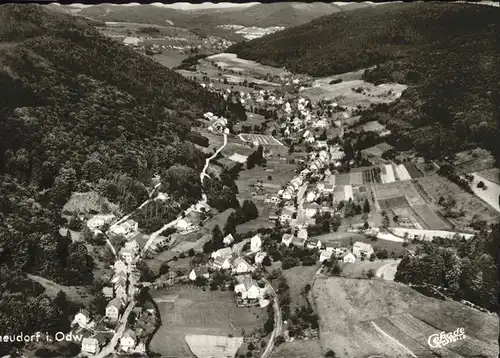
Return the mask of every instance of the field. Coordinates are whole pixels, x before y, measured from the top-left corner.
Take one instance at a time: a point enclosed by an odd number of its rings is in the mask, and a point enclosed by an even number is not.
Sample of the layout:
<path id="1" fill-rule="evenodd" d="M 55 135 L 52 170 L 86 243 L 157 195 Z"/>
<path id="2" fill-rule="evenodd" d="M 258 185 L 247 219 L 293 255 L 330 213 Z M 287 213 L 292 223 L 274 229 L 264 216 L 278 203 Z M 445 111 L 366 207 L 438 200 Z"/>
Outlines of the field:
<path id="1" fill-rule="evenodd" d="M 397 99 L 401 92 L 405 90 L 408 86 L 399 84 L 384 84 L 377 86 L 371 83 L 358 79 L 344 81 L 337 84 L 331 84 L 323 79 L 319 79 L 314 82 L 313 87 L 307 88 L 300 92 L 301 95 L 309 97 L 312 101 L 316 101 L 321 98 L 334 100 L 340 105 L 352 108 L 356 108 L 359 104 L 363 107 L 369 107 L 370 104 L 389 103 Z M 362 88 L 361 93 L 353 91 L 352 88 Z M 333 76 L 337 78 L 341 76 Z"/>
<path id="2" fill-rule="evenodd" d="M 406 162 L 403 164 L 411 178 L 418 178 L 423 176 L 422 172 L 416 167 L 414 163 L 410 162 Z"/>
<path id="3" fill-rule="evenodd" d="M 332 185 L 338 186 L 351 185 L 355 186 L 359 186 L 364 184 L 371 183 L 380 182 L 380 176 L 376 172 L 375 167 L 361 167 L 357 168 L 353 168 L 349 173 L 343 173 L 330 176 L 330 181 Z"/>
<path id="4" fill-rule="evenodd" d="M 253 142 L 257 141 L 259 145 L 266 146 L 270 145 L 274 146 L 279 145 L 279 146 L 283 146 L 283 144 L 271 135 L 253 134 L 240 134 L 239 137 L 240 137 L 242 141 L 247 142 L 253 143 Z"/>
<path id="5" fill-rule="evenodd" d="M 454 209 L 463 212 L 463 215 L 457 218 L 449 218 L 448 220 L 455 226 L 457 230 L 466 231 L 470 226 L 472 220 L 475 215 L 481 220 L 491 223 L 498 219 L 499 215 L 494 209 L 477 197 L 465 191 L 457 185 L 442 176 L 436 175 L 432 175 L 417 179 L 417 186 L 432 203 L 437 207 L 437 203 L 440 197 L 451 197 L 457 201 Z"/>
<path id="6" fill-rule="evenodd" d="M 475 173 L 476 174 L 496 184 L 500 185 L 500 179 L 499 175 L 500 173 L 500 169 L 496 168 L 491 168 L 493 169 L 489 169 Z"/>
<path id="7" fill-rule="evenodd" d="M 88 305 L 92 300 L 92 296 L 89 291 L 87 287 L 81 286 L 69 286 L 61 285 L 48 279 L 39 276 L 28 274 L 28 277 L 32 280 L 41 284 L 45 289 L 44 293 L 52 299 L 56 297 L 59 291 L 62 291 L 66 294 L 69 301 L 79 304 Z"/>
<path id="8" fill-rule="evenodd" d="M 160 310 L 162 325 L 156 333 L 150 344 L 150 349 L 165 356 L 188 358 L 193 356 L 185 339 L 185 335 L 231 336 L 239 337 L 250 334 L 253 330 L 261 328 L 266 318 L 266 311 L 259 308 L 238 308 L 235 303 L 234 293 L 229 291 L 204 291 L 199 287 L 180 286 L 167 290 L 153 291 L 152 295 Z"/>
<path id="9" fill-rule="evenodd" d="M 180 65 L 182 61 L 188 57 L 188 55 L 179 53 L 179 52 L 172 50 L 162 50 L 162 53 L 151 56 L 154 60 L 167 67 L 171 69 L 172 68 Z"/>
<path id="10" fill-rule="evenodd" d="M 342 277 L 349 278 L 363 278 L 363 273 L 369 270 L 373 270 L 379 277 L 378 273 L 394 271 L 390 273 L 395 273 L 395 269 L 400 261 L 401 260 L 385 260 L 381 261 L 360 261 L 353 263 L 346 263 L 342 264 Z M 388 277 L 384 277 L 384 279 L 392 280 L 394 279 L 393 275 L 388 275 Z M 390 267 L 394 268 L 391 270 L 388 268 Z"/>
<path id="11" fill-rule="evenodd" d="M 295 175 L 296 165 L 287 163 L 278 159 L 268 159 L 266 168 L 262 167 L 255 167 L 249 170 L 242 170 L 239 174 L 239 178 L 235 181 L 239 191 L 238 198 L 250 199 L 254 196 L 251 193 L 261 191 L 257 194 L 268 194 L 274 196 L 276 196 L 282 185 L 288 183 Z M 258 190 L 254 186 L 259 180 L 262 181 L 263 185 L 262 189 Z"/>
<path id="12" fill-rule="evenodd" d="M 467 338 L 449 345 L 445 348 L 454 353 L 445 356 L 462 357 L 472 357 L 472 353 L 489 357 L 495 357 L 497 348 L 497 319 L 494 315 L 486 314 L 452 301 L 443 301 L 425 296 L 402 284 L 381 280 L 365 280 L 341 278 L 317 279 L 313 289 L 313 293 L 320 316 L 320 343 L 323 350 L 333 349 L 338 357 L 366 357 L 373 355 L 384 357 L 435 357 L 426 341 L 430 335 L 441 331 L 450 332 L 464 326 Z M 434 353 L 446 353 L 441 350 Z"/>
<path id="13" fill-rule="evenodd" d="M 310 340 L 301 340 L 289 342 L 286 342 L 278 346 L 272 355 L 273 358 L 318 358 L 323 357 L 322 349 L 317 339 L 312 339 Z"/>
<path id="14" fill-rule="evenodd" d="M 223 68 L 236 67 L 243 72 L 247 74 L 251 74 L 264 77 L 266 74 L 270 74 L 274 76 L 281 76 L 289 74 L 289 72 L 285 70 L 278 68 L 260 64 L 254 61 L 251 61 L 238 58 L 236 54 L 226 53 L 222 53 L 207 57 L 207 60 L 213 61 Z"/>
<path id="15" fill-rule="evenodd" d="M 401 209 L 406 210 L 409 216 L 408 219 L 413 222 L 417 222 L 421 227 L 429 229 L 446 229 L 450 228 L 449 223 L 441 218 L 435 211 L 435 209 L 424 200 L 417 189 L 411 181 L 400 181 L 386 184 L 378 184 L 374 186 L 374 192 L 377 200 L 382 210 L 392 210 L 396 209 L 396 212 Z"/>
<path id="16" fill-rule="evenodd" d="M 283 270 L 284 275 L 290 288 L 290 293 L 291 301 L 290 306 L 292 313 L 296 307 L 299 307 L 307 303 L 301 292 L 307 284 L 312 284 L 319 266 L 318 264 L 313 266 L 298 266 L 291 268 L 287 270 Z"/>
<path id="17" fill-rule="evenodd" d="M 473 173 L 474 180 L 471 185 L 471 189 L 473 190 L 476 195 L 488 204 L 498 212 L 500 212 L 500 186 L 496 183 L 492 182 L 481 176 L 477 173 Z M 485 188 L 478 188 L 477 184 L 482 181 L 485 185 Z"/>
<path id="18" fill-rule="evenodd" d="M 361 152 L 365 155 L 371 157 L 369 156 L 376 157 L 380 157 L 384 152 L 393 148 L 392 146 L 384 142 L 371 147 L 362 150 Z"/>

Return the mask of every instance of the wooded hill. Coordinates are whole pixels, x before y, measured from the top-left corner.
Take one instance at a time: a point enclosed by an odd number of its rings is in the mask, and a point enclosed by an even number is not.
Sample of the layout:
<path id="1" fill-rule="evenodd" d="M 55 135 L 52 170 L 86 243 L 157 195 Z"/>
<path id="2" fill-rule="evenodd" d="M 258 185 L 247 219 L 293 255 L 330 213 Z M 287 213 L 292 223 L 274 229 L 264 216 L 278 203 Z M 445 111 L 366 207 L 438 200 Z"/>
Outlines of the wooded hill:
<path id="1" fill-rule="evenodd" d="M 321 76 L 333 75 L 377 65 L 375 69 L 365 72 L 365 79 L 376 84 L 393 81 L 408 84 L 409 88 L 394 105 L 376 112 L 401 139 L 401 149 L 412 145 L 431 158 L 451 153 L 472 143 L 479 143 L 487 149 L 495 151 L 496 158 L 500 158 L 498 142 L 499 134 L 497 129 L 500 79 L 500 40 L 499 36 L 500 10 L 496 7 L 468 4 L 421 2 L 420 3 L 392 4 L 334 14 L 319 18 L 307 24 L 272 34 L 255 40 L 239 43 L 229 48 L 228 52 L 236 53 L 239 57 L 278 67 L 284 66 L 293 72 Z"/>
<path id="2" fill-rule="evenodd" d="M 146 188 L 152 173 L 166 174 L 173 165 L 189 174 L 199 182 L 199 170 L 205 162 L 205 155 L 183 139 L 188 135 L 192 121 L 207 111 L 230 115 L 225 110 L 226 104 L 223 99 L 202 89 L 199 85 L 110 39 L 105 38 L 83 21 L 64 14 L 50 13 L 37 5 L 0 5 L 0 286 L 0 324 L 5 332 L 62 331 L 62 327 L 53 315 L 62 317 L 61 325 L 67 324 L 67 313 L 49 299 L 40 301 L 41 286 L 28 280 L 25 273 L 32 273 L 68 285 L 92 284 L 93 263 L 84 244 L 60 235 L 59 228 L 66 225 L 61 216 L 61 208 L 73 191 L 97 190 L 122 207 L 131 210 L 148 196 Z M 11 345 L 2 344 L 0 354 L 6 354 Z M 191 183 L 190 178 L 175 178 L 179 183 Z M 184 192 L 177 188 L 180 201 Z M 169 189 L 173 184 L 166 181 L 165 186 Z"/>

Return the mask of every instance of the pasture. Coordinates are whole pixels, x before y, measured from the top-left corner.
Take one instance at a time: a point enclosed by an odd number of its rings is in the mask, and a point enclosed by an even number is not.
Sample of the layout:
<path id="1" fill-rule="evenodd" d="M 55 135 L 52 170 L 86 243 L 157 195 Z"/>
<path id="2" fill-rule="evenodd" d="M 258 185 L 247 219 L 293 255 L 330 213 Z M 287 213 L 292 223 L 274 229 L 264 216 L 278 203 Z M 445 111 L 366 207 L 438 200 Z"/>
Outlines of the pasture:
<path id="1" fill-rule="evenodd" d="M 407 87 L 406 85 L 398 84 L 383 84 L 376 86 L 374 84 L 358 79 L 344 81 L 336 84 L 330 84 L 324 80 L 316 79 L 311 87 L 307 88 L 300 92 L 301 95 L 310 98 L 313 102 L 322 98 L 336 101 L 339 105 L 354 108 L 359 106 L 364 107 L 368 107 L 372 104 L 390 103 L 396 100 Z M 333 76 L 337 78 L 340 76 Z"/>
<path id="2" fill-rule="evenodd" d="M 489 205 L 498 212 L 500 212 L 500 185 L 488 180 L 477 173 L 473 173 L 474 180 L 471 185 L 471 188 L 475 194 L 477 196 Z M 478 188 L 478 183 L 483 182 L 485 186 L 482 188 Z"/>
<path id="3" fill-rule="evenodd" d="M 172 68 L 180 65 L 182 61 L 188 57 L 188 55 L 186 54 L 179 53 L 178 51 L 170 50 L 162 50 L 162 54 L 156 54 L 152 56 L 149 56 L 152 58 L 157 62 L 168 68 L 172 69 Z"/>
<path id="4" fill-rule="evenodd" d="M 272 355 L 273 358 L 300 358 L 323 357 L 322 349 L 317 339 L 311 339 L 309 340 L 298 340 L 284 343 L 278 346 L 275 350 Z"/>
<path id="5" fill-rule="evenodd" d="M 287 270 L 283 270 L 283 274 L 287 280 L 290 289 L 289 289 L 291 301 L 290 306 L 292 312 L 297 308 L 303 306 L 307 306 L 307 302 L 305 298 L 301 293 L 304 288 L 307 284 L 313 285 L 313 281 L 316 275 L 316 271 L 319 269 L 319 265 L 315 265 L 311 266 L 299 266 L 293 267 Z"/>
<path id="6" fill-rule="evenodd" d="M 377 355 L 387 357 L 428 357 L 449 352 L 446 356 L 469 357 L 471 353 L 492 357 L 497 355 L 497 319 L 495 315 L 483 313 L 453 301 L 443 301 L 425 296 L 402 284 L 381 280 L 366 280 L 342 278 L 317 279 L 313 289 L 313 294 L 320 317 L 320 344 L 324 351 L 332 348 L 339 357 L 365 357 Z M 426 342 L 429 336 L 442 331 L 452 332 L 458 327 L 464 327 L 467 339 L 450 344 L 444 349 L 432 351 Z"/>
<path id="7" fill-rule="evenodd" d="M 498 220 L 499 215 L 497 211 L 478 197 L 467 192 L 454 183 L 443 177 L 436 174 L 417 179 L 417 186 L 434 206 L 438 207 L 438 202 L 441 197 L 445 198 L 450 197 L 454 199 L 456 203 L 453 207 L 453 209 L 463 214 L 456 218 L 448 218 L 458 231 L 466 231 L 470 230 L 470 226 L 474 217 L 487 223 L 491 223 Z"/>
<path id="8" fill-rule="evenodd" d="M 241 72 L 246 74 L 250 74 L 259 76 L 263 77 L 269 74 L 276 76 L 281 76 L 288 75 L 291 73 L 283 69 L 260 64 L 254 61 L 247 60 L 238 58 L 237 54 L 227 53 L 221 53 L 207 57 L 207 60 L 215 62 L 219 67 L 225 68 L 236 67 Z"/>
<path id="9" fill-rule="evenodd" d="M 238 308 L 235 302 L 234 293 L 230 291 L 203 291 L 200 287 L 184 286 L 177 286 L 168 289 L 153 291 L 152 295 L 160 311 L 162 324 L 151 340 L 150 349 L 163 355 L 187 358 L 193 356 L 185 339 L 185 335 L 230 336 L 239 337 L 251 334 L 256 329 L 261 328 L 266 318 L 266 310 L 258 308 Z"/>
<path id="10" fill-rule="evenodd" d="M 399 181 L 390 183 L 374 185 L 374 193 L 379 205 L 382 210 L 393 211 L 394 215 L 407 214 L 410 221 L 419 224 L 415 226 L 430 229 L 450 229 L 449 223 L 437 214 L 433 205 L 429 205 L 422 197 L 417 189 L 411 181 Z"/>

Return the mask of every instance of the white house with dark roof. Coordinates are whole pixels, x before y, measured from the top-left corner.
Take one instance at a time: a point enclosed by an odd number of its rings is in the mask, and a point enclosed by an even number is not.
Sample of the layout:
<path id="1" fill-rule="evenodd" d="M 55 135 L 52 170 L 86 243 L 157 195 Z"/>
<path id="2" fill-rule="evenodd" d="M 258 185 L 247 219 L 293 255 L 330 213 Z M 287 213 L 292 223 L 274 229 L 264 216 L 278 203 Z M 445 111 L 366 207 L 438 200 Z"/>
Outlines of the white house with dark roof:
<path id="1" fill-rule="evenodd" d="M 357 241 L 353 244 L 352 251 L 352 252 L 355 256 L 360 257 L 361 257 L 363 253 L 366 257 L 368 257 L 375 252 L 372 246 L 372 245 L 358 241 Z"/>
<path id="2" fill-rule="evenodd" d="M 134 331 L 130 329 L 127 329 L 123 334 L 121 338 L 120 339 L 120 349 L 125 352 L 128 352 L 132 350 L 136 345 L 136 339 L 137 339 L 136 335 Z"/>
<path id="3" fill-rule="evenodd" d="M 115 273 L 117 274 L 120 273 L 126 274 L 128 270 L 127 271 L 127 266 L 122 260 L 119 260 L 115 261 L 114 265 L 113 265 Z"/>
<path id="4" fill-rule="evenodd" d="M 108 317 L 112 322 L 116 322 L 118 319 L 122 306 L 122 302 L 119 298 L 115 298 L 108 302 L 108 303 L 106 307 L 106 317 Z"/>
<path id="5" fill-rule="evenodd" d="M 331 250 L 322 250 L 320 253 L 319 262 L 322 263 L 325 261 L 329 260 L 332 257 L 333 253 Z"/>
<path id="6" fill-rule="evenodd" d="M 113 298 L 114 296 L 114 292 L 112 287 L 107 287 L 107 286 L 102 288 L 102 292 L 104 296 L 104 297 L 109 298 Z"/>

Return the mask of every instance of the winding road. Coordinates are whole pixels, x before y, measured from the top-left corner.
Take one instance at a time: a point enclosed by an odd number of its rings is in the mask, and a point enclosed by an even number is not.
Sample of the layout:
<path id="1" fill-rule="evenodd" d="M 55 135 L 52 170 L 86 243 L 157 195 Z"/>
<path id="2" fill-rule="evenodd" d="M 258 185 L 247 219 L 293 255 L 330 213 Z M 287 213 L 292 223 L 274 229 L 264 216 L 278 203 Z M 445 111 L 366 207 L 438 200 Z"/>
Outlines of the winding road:
<path id="1" fill-rule="evenodd" d="M 281 309 L 279 305 L 278 297 L 274 289 L 270 283 L 266 279 L 262 278 L 269 290 L 274 298 L 273 301 L 274 308 L 274 312 L 275 318 L 274 316 L 275 323 L 273 331 L 270 336 L 269 341 L 266 348 L 262 354 L 260 358 L 269 358 L 271 355 L 275 346 L 275 341 L 276 337 L 282 333 L 282 316 Z"/>
<path id="2" fill-rule="evenodd" d="M 182 213 L 174 220 L 166 224 L 161 228 L 155 232 L 151 234 L 148 240 L 140 254 L 141 257 L 148 249 L 159 235 L 168 228 L 174 226 L 186 215 L 190 213 L 195 210 L 196 206 L 200 204 L 206 204 L 207 200 L 206 194 L 203 191 L 201 200 L 197 203 L 188 208 Z M 224 149 L 227 144 L 227 134 L 224 134 L 224 142 L 222 146 L 210 157 L 206 159 L 206 162 L 200 174 L 200 180 L 202 184 L 205 177 L 209 175 L 205 174 L 211 161 Z"/>

